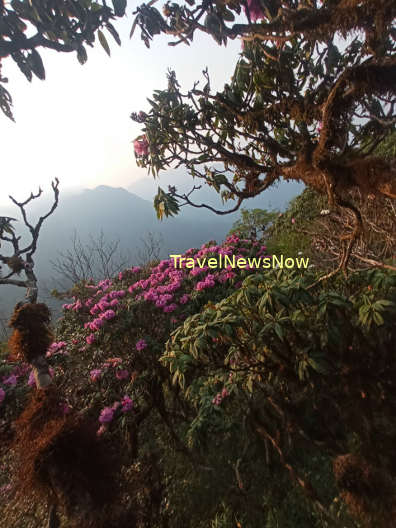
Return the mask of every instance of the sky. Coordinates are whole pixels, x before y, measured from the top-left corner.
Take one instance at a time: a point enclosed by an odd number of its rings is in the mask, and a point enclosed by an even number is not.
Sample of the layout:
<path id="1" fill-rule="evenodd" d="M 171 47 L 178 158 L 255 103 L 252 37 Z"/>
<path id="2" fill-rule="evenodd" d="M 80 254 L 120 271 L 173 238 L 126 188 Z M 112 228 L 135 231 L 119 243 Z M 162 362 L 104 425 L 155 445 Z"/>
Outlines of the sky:
<path id="1" fill-rule="evenodd" d="M 161 36 L 154 39 L 149 50 L 144 46 L 138 27 L 130 41 L 129 34 L 133 21 L 132 6 L 138 5 L 135 1 L 128 3 L 128 17 L 113 23 L 121 36 L 122 46 L 118 46 L 106 31 L 106 36 L 111 48 L 110 59 L 97 41 L 94 48 L 88 48 L 88 61 L 80 66 L 75 53 L 60 53 L 49 50 L 40 50 L 46 71 L 46 80 L 42 81 L 35 77 L 30 84 L 11 59 L 5 59 L 2 64 L 2 74 L 9 79 L 7 87 L 12 96 L 15 124 L 0 112 L 1 170 L 0 205 L 10 204 L 9 195 L 13 195 L 17 200 L 23 200 L 40 186 L 47 193 L 51 192 L 51 180 L 58 176 L 62 192 L 69 192 L 78 188 L 93 188 L 100 184 L 126 188 L 135 180 L 147 176 L 147 170 L 136 166 L 132 143 L 133 139 L 141 133 L 141 125 L 130 120 L 131 112 L 150 109 L 146 97 L 151 97 L 153 90 L 167 87 L 166 72 L 169 67 L 175 70 L 183 91 L 191 89 L 195 80 L 203 79 L 202 71 L 207 65 L 212 81 L 212 87 L 219 90 L 230 79 L 241 48 L 241 40 L 229 41 L 226 47 L 217 45 L 209 35 L 196 34 L 190 47 L 183 44 L 174 47 L 168 46 L 169 40 Z"/>

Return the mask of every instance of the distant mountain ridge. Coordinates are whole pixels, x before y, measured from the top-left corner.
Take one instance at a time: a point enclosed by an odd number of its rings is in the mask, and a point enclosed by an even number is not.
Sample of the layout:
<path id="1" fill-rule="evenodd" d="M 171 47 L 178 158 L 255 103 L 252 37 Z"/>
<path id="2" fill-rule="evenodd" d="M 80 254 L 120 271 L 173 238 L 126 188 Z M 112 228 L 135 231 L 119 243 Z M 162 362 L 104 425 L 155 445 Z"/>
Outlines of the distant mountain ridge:
<path id="1" fill-rule="evenodd" d="M 197 247 L 210 240 L 222 241 L 240 213 L 221 216 L 215 214 L 203 208 L 184 207 L 177 217 L 158 221 L 152 201 L 158 182 L 150 181 L 132 183 L 128 189 L 101 185 L 93 189 L 87 189 L 63 197 L 61 192 L 57 209 L 44 223 L 41 230 L 38 247 L 34 258 L 36 273 L 41 284 L 48 281 L 54 274 L 50 261 L 56 260 L 59 251 L 65 252 L 70 248 L 73 231 L 76 230 L 81 240 L 86 242 L 90 234 L 97 236 L 102 230 L 107 240 L 120 239 L 120 250 L 136 250 L 141 244 L 141 237 L 150 231 L 163 236 L 162 258 L 167 258 L 170 253 L 181 253 L 191 247 Z M 301 186 L 291 185 L 283 185 L 274 192 L 246 202 L 246 207 L 274 207 L 283 208 L 292 197 L 301 192 Z M 9 286 L 0 286 L 0 318 L 7 318 L 16 302 L 24 297 L 25 289 Z M 53 198 L 49 195 L 32 202 L 27 208 L 28 217 L 33 225 L 40 215 L 46 214 Z M 14 225 L 18 234 L 22 234 L 22 241 L 29 241 L 26 228 L 22 232 L 23 224 L 16 207 L 1 208 L 0 215 L 8 215 L 20 219 Z M 180 175 L 170 175 L 160 181 L 161 186 L 167 189 L 167 182 L 177 185 L 184 183 Z M 204 189 L 197 192 L 197 200 L 214 203 L 213 194 L 210 189 Z M 276 204 L 269 203 L 269 198 L 277 199 Z M 45 302 L 49 302 L 48 298 L 42 298 Z M 55 307 L 57 302 L 50 301 Z"/>

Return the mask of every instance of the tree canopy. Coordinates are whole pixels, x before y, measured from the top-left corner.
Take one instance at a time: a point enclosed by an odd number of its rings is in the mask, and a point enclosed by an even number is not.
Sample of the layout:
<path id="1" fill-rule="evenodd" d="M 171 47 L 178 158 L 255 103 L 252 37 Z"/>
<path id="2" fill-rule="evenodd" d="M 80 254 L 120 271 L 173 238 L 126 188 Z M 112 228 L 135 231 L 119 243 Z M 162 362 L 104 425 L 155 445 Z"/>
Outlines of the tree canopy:
<path id="1" fill-rule="evenodd" d="M 222 1 L 197 3 L 191 0 L 185 4 L 166 4 L 162 15 L 151 5 L 138 7 L 135 25 L 141 27 L 142 37 L 148 46 L 156 34 L 164 33 L 173 37 L 171 45 L 191 43 L 196 31 L 207 32 L 220 46 L 235 38 L 241 39 L 242 51 L 231 80 L 220 92 L 212 92 L 209 73 L 203 72 L 203 85 L 198 82 L 184 93 L 174 71 L 168 71 L 168 88 L 155 91 L 150 100 L 150 110 L 133 113 L 131 118 L 143 124 L 143 135 L 136 140 L 135 151 L 140 166 L 147 167 L 154 176 L 172 166 L 185 167 L 194 178 L 214 188 L 225 201 L 233 199 L 237 202 L 229 211 L 235 211 L 246 199 L 260 194 L 281 179 L 299 181 L 327 195 L 331 209 L 339 206 L 347 209 L 354 219 L 349 238 L 356 239 L 363 231 L 360 211 L 347 194 L 357 190 L 365 197 L 373 199 L 379 196 L 396 197 L 395 158 L 381 159 L 373 153 L 395 129 L 394 97 L 396 84 L 395 33 L 393 23 L 396 8 L 393 1 L 306 0 L 227 2 Z M 206 204 L 194 204 L 192 194 L 180 194 L 174 186 L 166 192 L 160 189 L 155 204 L 160 217 L 176 214 L 182 204 L 212 208 Z"/>
<path id="2" fill-rule="evenodd" d="M 33 74 L 40 79 L 45 79 L 45 68 L 38 49 L 45 48 L 63 52 L 76 52 L 79 62 L 83 64 L 88 60 L 85 45 L 93 46 L 96 37 L 109 55 L 110 49 L 105 36 L 101 29 L 105 29 L 111 34 L 118 44 L 121 44 L 119 36 L 111 21 L 125 14 L 127 0 L 113 0 L 111 9 L 103 0 L 97 2 L 90 0 L 68 0 L 60 2 L 55 0 L 13 0 L 9 2 L 0 1 L 0 108 L 9 118 L 13 119 L 12 110 L 12 99 L 10 94 L 3 85 L 8 80 L 1 76 L 1 61 L 7 57 L 11 57 L 28 80 L 32 80 Z"/>

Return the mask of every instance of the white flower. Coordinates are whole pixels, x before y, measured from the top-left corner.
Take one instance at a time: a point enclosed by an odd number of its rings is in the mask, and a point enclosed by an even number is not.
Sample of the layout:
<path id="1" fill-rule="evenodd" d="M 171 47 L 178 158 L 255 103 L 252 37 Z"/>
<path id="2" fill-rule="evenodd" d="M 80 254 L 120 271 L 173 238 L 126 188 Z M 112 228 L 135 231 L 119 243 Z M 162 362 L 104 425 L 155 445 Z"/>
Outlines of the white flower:
<path id="1" fill-rule="evenodd" d="M 329 215 L 330 214 L 330 210 L 326 209 L 322 209 L 324 210 L 321 210 L 320 215 L 325 216 L 325 215 Z"/>

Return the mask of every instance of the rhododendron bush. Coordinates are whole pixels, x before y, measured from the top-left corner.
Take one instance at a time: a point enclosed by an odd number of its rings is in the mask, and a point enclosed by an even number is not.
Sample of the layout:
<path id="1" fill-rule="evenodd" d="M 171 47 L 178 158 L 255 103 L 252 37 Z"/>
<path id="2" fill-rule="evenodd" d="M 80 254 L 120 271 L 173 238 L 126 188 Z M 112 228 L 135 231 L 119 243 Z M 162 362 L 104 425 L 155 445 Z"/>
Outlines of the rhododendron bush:
<path id="1" fill-rule="evenodd" d="M 393 452 L 396 430 L 392 424 L 396 401 L 394 364 L 396 277 L 390 272 L 374 271 L 355 274 L 348 282 L 340 278 L 315 285 L 315 272 L 307 270 L 211 269 L 198 265 L 199 259 L 233 254 L 240 257 L 265 256 L 268 250 L 261 243 L 232 235 L 221 245 L 212 242 L 184 254 L 198 264 L 193 268 L 175 266 L 174 258 L 144 268 L 132 267 L 111 280 L 76 285 L 74 301 L 65 305 L 55 339 L 46 354 L 57 395 L 50 406 L 62 433 L 53 433 L 52 445 L 63 445 L 58 457 L 68 457 L 70 469 L 81 451 L 88 459 L 85 471 L 110 484 L 115 494 L 104 501 L 100 490 L 88 488 L 91 497 L 100 497 L 104 505 L 96 508 L 119 526 L 217 526 L 221 519 L 230 528 L 236 521 L 247 527 L 269 526 L 276 521 L 283 526 L 357 526 L 355 516 L 374 519 L 378 526 L 388 526 L 390 511 L 383 506 L 395 503 L 391 484 L 396 467 Z M 3 496 L 9 505 L 17 504 L 18 466 L 12 455 L 14 448 L 11 424 L 30 401 L 41 401 L 28 364 L 4 361 L 1 366 L 0 393 L 3 432 L 8 431 L 8 445 L 13 446 L 5 463 L 9 471 L 3 479 Z M 65 523 L 78 519 L 81 526 L 102 526 L 97 516 L 90 524 L 80 515 L 81 499 L 67 497 L 59 508 Z M 367 480 L 364 490 L 346 480 L 351 472 Z M 61 464 L 55 453 L 45 450 L 53 468 Z M 81 482 L 81 468 L 71 469 L 75 482 Z M 108 464 L 117 470 L 119 483 L 115 486 Z M 383 494 L 368 492 L 374 481 Z M 16 423 L 19 429 L 31 402 Z M 104 462 L 94 470 L 94 455 Z M 127 520 L 120 520 L 120 504 Z M 80 422 L 88 428 L 83 434 Z"/>

